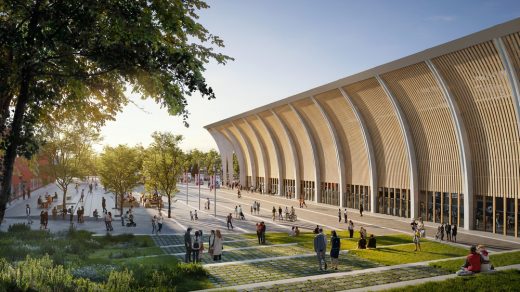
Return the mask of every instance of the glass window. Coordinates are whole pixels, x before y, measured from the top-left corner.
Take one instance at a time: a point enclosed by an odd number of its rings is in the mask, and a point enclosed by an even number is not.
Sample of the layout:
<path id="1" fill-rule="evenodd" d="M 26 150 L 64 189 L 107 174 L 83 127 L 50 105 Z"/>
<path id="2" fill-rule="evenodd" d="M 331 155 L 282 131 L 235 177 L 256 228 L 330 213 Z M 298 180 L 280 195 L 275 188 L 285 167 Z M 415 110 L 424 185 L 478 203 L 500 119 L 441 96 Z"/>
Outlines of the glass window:
<path id="1" fill-rule="evenodd" d="M 449 219 L 450 213 L 450 197 L 449 193 L 443 193 L 443 221 L 444 223 L 448 223 L 450 218 Z"/>
<path id="2" fill-rule="evenodd" d="M 463 194 L 459 194 L 459 202 L 460 200 L 459 207 L 459 222 L 460 222 L 459 226 L 462 227 L 464 226 L 464 196 Z M 472 207 L 473 209 L 473 206 Z"/>
<path id="3" fill-rule="evenodd" d="M 433 205 L 433 192 L 429 191 L 428 193 L 427 191 L 427 203 L 428 217 L 427 221 L 429 221 L 433 222 L 434 221 L 434 217 L 433 210 L 434 212 Z"/>
<path id="4" fill-rule="evenodd" d="M 396 211 L 397 211 L 395 215 L 398 216 L 402 216 L 401 195 L 400 189 L 395 189 L 396 207 L 395 205 Z"/>
<path id="5" fill-rule="evenodd" d="M 451 220 L 450 224 L 457 224 L 458 220 L 458 194 L 456 193 L 451 193 Z"/>
<path id="6" fill-rule="evenodd" d="M 501 197 L 496 197 L 495 200 L 495 207 L 496 209 L 495 214 L 495 218 L 494 222 L 495 226 L 495 232 L 499 234 L 503 234 L 504 230 L 504 199 Z"/>
<path id="7" fill-rule="evenodd" d="M 440 192 L 436 192 L 434 193 L 435 197 L 435 207 L 434 205 L 435 211 L 435 221 L 433 222 L 440 223 L 441 221 L 441 194 Z"/>
<path id="8" fill-rule="evenodd" d="M 507 209 L 506 210 L 506 229 L 507 235 L 515 236 L 514 235 L 514 202 L 514 198 L 507 198 L 506 205 Z"/>

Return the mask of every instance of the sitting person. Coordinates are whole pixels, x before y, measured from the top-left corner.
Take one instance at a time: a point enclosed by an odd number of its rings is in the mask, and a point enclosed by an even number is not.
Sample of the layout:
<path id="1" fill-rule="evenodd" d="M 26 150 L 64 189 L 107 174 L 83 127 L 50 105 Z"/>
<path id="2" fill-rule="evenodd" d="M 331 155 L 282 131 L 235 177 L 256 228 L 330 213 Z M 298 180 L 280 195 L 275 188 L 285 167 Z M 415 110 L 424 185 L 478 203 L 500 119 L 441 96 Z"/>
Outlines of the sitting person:
<path id="1" fill-rule="evenodd" d="M 357 250 L 358 249 L 366 249 L 367 242 L 365 238 L 363 237 L 362 236 L 358 242 Z"/>
<path id="2" fill-rule="evenodd" d="M 295 230 L 295 236 L 299 236 L 300 235 L 300 231 L 298 227 L 296 225 Z"/>
<path id="3" fill-rule="evenodd" d="M 481 265 L 481 272 L 488 272 L 492 270 L 494 270 L 494 268 L 491 263 L 489 258 L 489 254 L 484 245 L 478 245 L 477 248 L 477 250 L 480 255 L 482 260 Z"/>
<path id="4" fill-rule="evenodd" d="M 289 236 L 293 237 L 296 236 L 295 228 L 294 225 L 289 233 Z"/>
<path id="5" fill-rule="evenodd" d="M 461 267 L 461 270 L 457 272 L 457 275 L 463 276 L 464 275 L 470 275 L 475 273 L 479 273 L 481 270 L 482 257 L 478 252 L 477 254 L 477 249 L 475 246 L 471 246 L 470 250 L 470 254 L 467 256 L 465 264 Z"/>
<path id="6" fill-rule="evenodd" d="M 373 234 L 371 234 L 368 240 L 367 248 L 370 249 L 375 249 L 376 247 L 376 239 Z"/>
<path id="7" fill-rule="evenodd" d="M 96 220 L 100 217 L 99 213 L 97 209 L 96 208 L 93 212 L 93 217 L 97 219 Z"/>

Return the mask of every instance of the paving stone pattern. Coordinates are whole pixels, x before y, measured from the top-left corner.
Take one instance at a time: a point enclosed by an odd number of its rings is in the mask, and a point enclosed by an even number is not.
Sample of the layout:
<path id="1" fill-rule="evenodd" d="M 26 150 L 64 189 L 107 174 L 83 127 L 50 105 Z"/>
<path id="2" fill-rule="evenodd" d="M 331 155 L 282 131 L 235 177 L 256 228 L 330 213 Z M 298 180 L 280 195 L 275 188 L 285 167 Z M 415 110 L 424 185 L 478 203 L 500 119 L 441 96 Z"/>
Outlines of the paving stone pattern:
<path id="1" fill-rule="evenodd" d="M 370 261 L 351 255 L 340 255 L 339 267 L 337 271 L 331 270 L 319 271 L 316 256 L 306 257 L 302 257 L 290 259 L 274 260 L 244 264 L 236 264 L 220 266 L 207 267 L 210 274 L 210 281 L 217 287 L 222 287 L 255 283 L 315 275 L 364 269 L 378 267 L 379 265 Z M 326 259 L 330 264 L 330 259 L 327 255 Z"/>
<path id="2" fill-rule="evenodd" d="M 314 280 L 309 280 L 302 282 L 256 287 L 252 289 L 238 290 L 236 291 L 267 291 L 271 292 L 276 291 L 339 291 L 373 286 L 417 279 L 433 277 L 447 274 L 447 272 L 428 266 L 413 266 L 415 267 L 399 268 L 378 272 L 353 275 Z"/>
<path id="3" fill-rule="evenodd" d="M 302 255 L 309 254 L 309 250 L 299 246 L 295 245 L 289 246 L 276 246 L 243 250 L 236 250 L 226 251 L 224 248 L 222 255 L 222 260 L 219 262 L 228 262 L 250 260 L 275 257 L 287 256 Z M 207 264 L 214 263 L 213 259 L 208 253 L 203 253 L 201 259 L 201 264 Z M 184 259 L 184 255 L 179 255 L 178 258 Z"/>

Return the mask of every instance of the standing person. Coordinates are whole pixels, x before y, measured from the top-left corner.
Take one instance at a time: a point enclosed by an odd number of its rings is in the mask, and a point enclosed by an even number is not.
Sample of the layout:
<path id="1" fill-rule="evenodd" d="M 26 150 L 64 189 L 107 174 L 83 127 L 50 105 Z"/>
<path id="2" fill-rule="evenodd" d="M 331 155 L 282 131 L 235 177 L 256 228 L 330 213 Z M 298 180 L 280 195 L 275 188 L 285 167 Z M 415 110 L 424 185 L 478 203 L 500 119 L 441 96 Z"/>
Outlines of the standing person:
<path id="1" fill-rule="evenodd" d="M 26 204 L 26 217 L 28 224 L 32 224 L 33 222 L 31 218 L 31 209 L 29 204 Z"/>
<path id="2" fill-rule="evenodd" d="M 259 246 L 261 243 L 262 245 L 262 227 L 260 223 L 256 223 L 256 230 L 258 241 Z"/>
<path id="3" fill-rule="evenodd" d="M 210 209 L 210 200 L 208 196 L 207 201 L 207 207 L 209 211 Z"/>
<path id="4" fill-rule="evenodd" d="M 184 237 L 185 253 L 185 263 L 189 263 L 191 262 L 192 246 L 192 241 L 191 232 L 192 228 L 190 227 L 188 227 L 186 232 L 185 233 Z"/>
<path id="5" fill-rule="evenodd" d="M 46 231 L 47 229 L 49 217 L 49 215 L 47 211 L 44 211 L 44 227 Z"/>
<path id="6" fill-rule="evenodd" d="M 235 209 L 235 213 L 234 211 L 235 215 L 235 219 L 238 219 L 238 207 L 236 204 Z"/>
<path id="7" fill-rule="evenodd" d="M 158 234 L 161 233 L 163 224 L 163 218 L 162 213 L 159 213 L 159 217 L 157 219 L 158 228 L 157 231 Z"/>
<path id="8" fill-rule="evenodd" d="M 359 208 L 360 215 L 362 218 L 363 214 L 363 205 L 364 204 L 360 203 Z"/>
<path id="9" fill-rule="evenodd" d="M 261 225 L 262 226 L 261 233 L 261 242 L 264 246 L 266 243 L 266 226 L 264 222 L 262 220 Z"/>
<path id="10" fill-rule="evenodd" d="M 198 217 L 197 210 L 194 210 L 194 214 L 195 220 L 198 220 Z"/>
<path id="11" fill-rule="evenodd" d="M 280 205 L 278 209 L 278 215 L 279 213 L 278 217 L 280 221 L 284 219 L 283 218 L 282 211 L 283 211 Z"/>
<path id="12" fill-rule="evenodd" d="M 337 235 L 336 231 L 334 230 L 332 231 L 330 256 L 331 258 L 331 267 L 335 270 L 339 269 L 338 268 L 338 261 L 340 249 L 340 239 Z"/>
<path id="13" fill-rule="evenodd" d="M 241 220 L 245 220 L 245 215 L 244 217 L 243 211 L 241 205 L 239 205 L 239 210 L 238 208 L 240 218 Z"/>
<path id="14" fill-rule="evenodd" d="M 451 232 L 452 230 L 452 239 L 455 243 L 456 242 L 457 230 L 457 226 L 458 225 L 454 224 L 452 226 Z"/>
<path id="15" fill-rule="evenodd" d="M 338 209 L 338 217 L 339 221 L 337 222 L 341 222 L 342 218 L 342 214 L 341 209 Z"/>
<path id="16" fill-rule="evenodd" d="M 347 210 L 345 207 L 344 212 L 344 223 L 348 223 L 347 218 Z"/>
<path id="17" fill-rule="evenodd" d="M 415 245 L 415 250 L 413 251 L 417 251 L 417 250 L 421 251 L 420 240 L 420 236 L 421 238 L 419 230 L 415 230 L 414 233 L 413 237 L 413 241 Z"/>
<path id="18" fill-rule="evenodd" d="M 106 200 L 103 196 L 102 198 L 102 208 L 104 213 L 108 212 L 107 211 L 106 206 Z"/>
<path id="19" fill-rule="evenodd" d="M 258 215 L 260 212 L 260 204 L 261 203 L 257 202 L 257 209 Z"/>
<path id="20" fill-rule="evenodd" d="M 157 231 L 157 218 L 155 214 L 152 218 L 152 234 L 156 233 Z"/>
<path id="21" fill-rule="evenodd" d="M 276 215 L 276 209 L 273 205 L 272 214 L 272 220 L 275 221 Z"/>
<path id="22" fill-rule="evenodd" d="M 354 230 L 354 222 L 353 224 L 352 220 L 349 220 L 348 226 L 349 236 L 351 238 L 353 238 Z"/>
<path id="23" fill-rule="evenodd" d="M 442 223 L 440 226 L 440 238 L 442 242 L 444 239 L 444 226 Z"/>
<path id="24" fill-rule="evenodd" d="M 42 230 L 44 226 L 44 211 L 42 210 L 40 214 L 40 230 Z"/>
<path id="25" fill-rule="evenodd" d="M 325 260 L 325 256 L 326 246 L 327 244 L 325 234 L 324 236 L 323 231 L 320 227 L 318 234 L 315 236 L 314 241 L 314 249 L 317 255 L 317 257 L 319 264 L 319 271 L 323 271 L 322 265 L 322 261 L 324 264 L 325 271 L 327 268 L 327 264 Z"/>
<path id="26" fill-rule="evenodd" d="M 82 191 L 79 202 L 84 202 L 84 192 Z"/>
<path id="27" fill-rule="evenodd" d="M 200 231 L 196 231 L 195 234 L 195 236 L 192 245 L 192 261 L 193 263 L 197 263 L 200 262 L 200 254 L 203 249 L 203 244 L 202 237 Z"/>
<path id="28" fill-rule="evenodd" d="M 227 229 L 229 230 L 230 225 L 232 230 L 233 230 L 232 218 L 232 214 L 230 212 L 229 215 L 227 217 Z"/>
<path id="29" fill-rule="evenodd" d="M 251 205 L 250 210 L 251 215 L 253 215 L 253 209 L 254 209 L 253 205 Z"/>
<path id="30" fill-rule="evenodd" d="M 109 217 L 108 213 L 105 213 L 104 218 L 105 225 L 106 227 L 106 231 L 110 231 L 109 218 Z"/>
<path id="31" fill-rule="evenodd" d="M 219 229 L 218 228 L 215 232 L 216 236 L 215 237 L 213 248 L 213 259 L 214 261 L 221 260 L 221 258 L 223 247 L 223 240 L 222 235 Z"/>
<path id="32" fill-rule="evenodd" d="M 256 214 L 257 213 L 256 208 L 256 202 L 255 200 L 251 208 L 251 214 Z"/>
<path id="33" fill-rule="evenodd" d="M 451 224 L 446 223 L 445 227 L 446 237 L 447 235 L 447 240 L 450 241 L 452 240 L 452 236 L 450 235 L 452 235 L 451 230 Z"/>
<path id="34" fill-rule="evenodd" d="M 213 256 L 213 252 L 215 240 L 215 230 L 211 230 L 210 233 L 208 240 L 208 253 L 211 255 L 209 256 Z"/>

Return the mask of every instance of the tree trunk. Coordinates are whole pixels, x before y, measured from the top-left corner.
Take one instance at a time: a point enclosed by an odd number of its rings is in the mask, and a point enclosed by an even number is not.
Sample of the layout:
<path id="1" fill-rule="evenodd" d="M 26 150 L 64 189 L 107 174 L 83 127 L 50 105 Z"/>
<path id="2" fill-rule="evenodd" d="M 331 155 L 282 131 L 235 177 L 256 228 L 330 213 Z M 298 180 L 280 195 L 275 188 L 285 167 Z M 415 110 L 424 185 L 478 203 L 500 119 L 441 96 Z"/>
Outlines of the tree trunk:
<path id="1" fill-rule="evenodd" d="M 62 185 L 63 197 L 63 209 L 67 209 L 66 206 L 66 198 L 68 187 L 69 186 L 65 186 L 63 187 Z M 65 214 L 65 212 L 62 213 Z"/>
<path id="2" fill-rule="evenodd" d="M 168 218 L 171 218 L 171 194 L 168 194 Z"/>
<path id="3" fill-rule="evenodd" d="M 121 195 L 120 201 L 121 199 L 120 206 L 120 215 L 123 216 L 123 206 L 124 194 L 125 194 L 124 191 Z"/>
<path id="4" fill-rule="evenodd" d="M 3 166 L 1 178 L 0 203 L 0 225 L 4 218 L 6 208 L 11 192 L 11 180 L 13 172 L 13 168 L 20 140 L 20 134 L 22 127 L 24 116 L 29 99 L 29 88 L 32 81 L 32 75 L 31 60 L 32 54 L 29 54 L 29 56 L 22 67 L 21 74 L 20 90 L 17 98 L 13 120 L 10 129 L 4 129 L 10 133 L 5 138 L 5 140 L 8 144 L 3 156 Z M 40 13 L 39 8 L 42 2 L 41 0 L 38 0 L 34 5 L 28 27 L 28 33 L 26 37 L 26 42 L 28 46 L 29 50 L 34 50 L 35 35 L 38 28 L 38 24 Z"/>
<path id="5" fill-rule="evenodd" d="M 21 84 L 20 93 L 18 97 L 15 109 L 15 113 L 11 125 L 10 132 L 7 136 L 8 145 L 3 158 L 3 169 L 0 196 L 0 225 L 3 220 L 5 213 L 7 203 L 11 194 L 11 180 L 13 172 L 13 168 L 17 153 L 17 149 L 19 145 L 19 134 L 21 130 L 25 111 L 29 97 L 29 85 L 31 81 L 30 79 L 29 72 L 24 72 L 24 77 Z"/>

